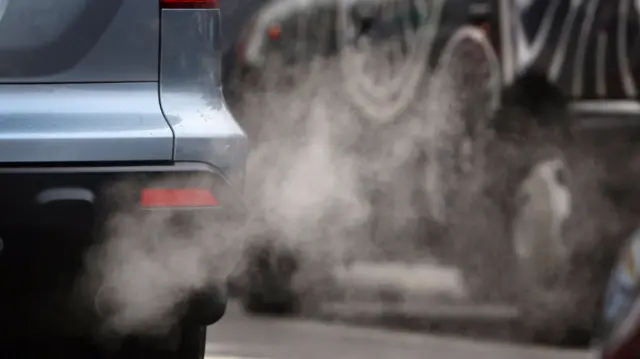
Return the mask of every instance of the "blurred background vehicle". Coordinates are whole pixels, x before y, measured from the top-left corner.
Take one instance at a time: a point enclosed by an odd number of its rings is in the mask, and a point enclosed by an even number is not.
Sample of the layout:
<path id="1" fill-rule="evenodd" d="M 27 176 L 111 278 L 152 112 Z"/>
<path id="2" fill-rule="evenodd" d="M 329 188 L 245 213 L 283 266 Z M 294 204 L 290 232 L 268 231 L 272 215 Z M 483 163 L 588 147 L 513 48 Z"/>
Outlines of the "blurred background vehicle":
<path id="1" fill-rule="evenodd" d="M 637 43 L 631 36 L 639 21 L 632 2 L 510 1 L 286 1 L 268 2 L 247 25 L 238 42 L 238 66 L 229 68 L 227 81 L 237 95 L 272 74 L 271 86 L 293 90 L 297 83 L 286 76 L 289 68 L 312 74 L 319 58 L 333 63 L 338 70 L 344 97 L 366 122 L 370 133 L 387 132 L 405 122 L 407 114 L 430 111 L 422 106 L 430 85 L 437 89 L 443 75 L 458 96 L 459 120 L 420 145 L 419 153 L 409 166 L 424 166 L 426 174 L 413 180 L 438 184 L 420 194 L 415 240 L 442 261 L 461 268 L 474 301 L 511 303 L 519 309 L 523 328 L 533 340 L 556 343 L 575 340 L 587 342 L 597 326 L 603 290 L 618 247 L 637 224 L 636 160 L 637 116 L 640 110 L 637 99 Z M 295 266 L 278 263 L 300 262 L 303 254 L 279 249 L 278 239 L 270 239 L 250 257 L 248 267 L 262 268 L 249 276 L 246 301 L 272 305 L 246 305 L 251 311 L 295 311 L 297 298 L 290 285 Z M 393 71 L 367 70 L 366 61 L 386 58 L 392 47 L 400 56 Z M 429 165 L 446 148 L 453 153 L 444 171 L 436 171 Z M 371 202 L 384 203 L 385 189 L 376 182 Z M 250 136 L 269 122 L 245 124 Z M 383 223 L 388 212 L 380 209 L 371 222 Z M 378 234 L 372 229 L 372 237 L 401 237 L 401 233 Z M 268 294 L 280 298 L 269 303 Z"/>
<path id="2" fill-rule="evenodd" d="M 243 39 L 250 30 L 255 19 L 261 11 L 269 2 L 269 0 L 243 0 L 239 1 L 227 0 L 219 0 L 221 16 L 225 20 L 221 22 L 221 32 L 225 35 L 221 40 L 222 60 L 222 73 L 225 81 L 229 81 L 232 70 L 241 59 L 240 54 L 241 46 Z"/>
<path id="3" fill-rule="evenodd" d="M 636 230 L 632 235 L 627 238 L 619 253 L 615 264 L 610 274 L 606 288 L 604 305 L 601 313 L 602 319 L 598 334 L 595 338 L 593 345 L 599 352 L 599 358 L 606 359 L 620 359 L 635 358 L 640 350 L 640 310 L 639 292 L 640 236 L 640 231 Z"/>
<path id="4" fill-rule="evenodd" d="M 268 75 L 274 70 L 272 61 L 282 61 L 282 66 L 309 65 L 316 58 L 335 58 L 341 62 L 345 80 L 352 79 L 356 80 L 349 92 L 356 107 L 370 117 L 378 117 L 382 120 L 391 120 L 409 107 L 410 102 L 416 99 L 416 87 L 422 84 L 423 74 L 428 74 L 443 56 L 444 47 L 458 31 L 454 44 L 463 39 L 483 41 L 481 34 L 469 35 L 469 31 L 460 31 L 463 25 L 473 25 L 483 30 L 482 34 L 487 36 L 493 3 L 485 0 L 460 0 L 433 2 L 421 0 L 393 1 L 349 1 L 332 0 L 310 1 L 284 1 L 254 2 L 247 6 L 253 10 L 260 8 L 251 17 L 243 16 L 247 21 L 241 29 L 233 28 L 239 35 L 233 47 L 229 46 L 227 52 L 231 58 L 231 47 L 236 61 L 229 61 L 225 71 L 229 85 L 253 86 L 257 79 Z M 356 60 L 364 56 L 374 58 L 381 54 L 382 45 L 397 44 L 402 42 L 398 60 L 401 70 L 394 81 L 389 82 L 390 78 L 377 78 L 381 73 L 365 73 L 363 67 L 348 68 Z M 487 54 L 497 71 L 497 55 L 486 49 Z M 370 92 L 384 88 L 389 92 L 381 97 Z M 498 80 L 498 74 L 492 74 L 492 80 Z M 237 24 L 242 23 L 234 18 L 230 22 Z M 391 85 L 403 81 L 403 86 Z M 407 95 L 398 97 L 398 91 Z M 387 56 L 392 55 L 387 48 Z M 405 38 L 410 33 L 412 38 Z"/>
<path id="5" fill-rule="evenodd" d="M 259 86 L 266 80 L 269 84 L 268 91 L 295 91 L 296 81 L 291 79 L 289 69 L 297 70 L 293 75 L 305 74 L 312 75 L 315 65 L 323 59 L 338 67 L 347 92 L 346 97 L 363 117 L 369 120 L 371 137 L 384 133 L 394 126 L 403 112 L 423 105 L 421 96 L 425 95 L 427 74 L 437 67 L 456 66 L 471 68 L 480 61 L 480 71 L 466 76 L 476 76 L 489 91 L 482 91 L 482 96 L 473 102 L 475 107 L 486 107 L 487 111 L 495 110 L 499 85 L 499 68 L 496 55 L 487 38 L 490 3 L 459 1 L 430 3 L 421 1 L 372 2 L 312 1 L 274 1 L 264 5 L 245 27 L 237 44 L 236 61 L 227 67 L 226 86 L 231 90 L 230 103 L 241 106 L 243 94 L 250 88 Z M 293 293 L 282 295 L 276 293 L 287 292 L 294 270 L 286 269 L 284 274 L 275 268 L 281 268 L 280 262 L 290 262 L 292 257 L 303 255 L 297 248 L 278 250 L 281 241 L 268 239 L 259 252 L 260 245 L 252 245 L 250 252 L 263 254 L 248 257 L 255 259 L 247 266 L 263 268 L 270 262 L 275 271 L 260 270 L 251 272 L 246 290 L 249 294 L 246 302 L 269 301 L 266 297 L 269 293 L 279 298 L 290 298 L 283 302 L 275 299 L 273 305 L 248 305 L 249 309 L 262 308 L 262 312 L 296 307 Z M 381 56 L 379 51 L 387 51 L 389 56 L 400 56 L 397 60 L 400 73 L 393 78 L 375 79 L 362 67 L 351 68 L 362 59 L 375 60 Z M 263 126 L 269 126 L 269 120 L 258 123 L 242 123 L 251 138 L 260 132 Z M 465 51 L 472 54 L 461 65 L 455 61 L 457 48 L 462 43 L 469 45 Z M 381 201 L 377 217 L 370 222 L 382 221 L 386 211 Z M 395 45 L 401 42 L 400 54 L 391 53 L 397 49 L 381 49 L 390 44 Z M 405 39 L 406 34 L 411 34 L 412 39 Z M 375 233 L 375 223 L 370 230 Z M 381 244 L 388 238 L 380 238 Z M 389 235 L 381 232 L 380 237 Z"/>
<path id="6" fill-rule="evenodd" d="M 524 325 L 536 339 L 556 343 L 573 340 L 587 340 L 597 329 L 605 284 L 615 257 L 624 240 L 637 225 L 638 215 L 636 181 L 638 104 L 635 84 L 638 80 L 637 63 L 633 55 L 637 50 L 637 43 L 629 38 L 628 27 L 638 26 L 636 6 L 625 1 L 602 3 L 598 2 L 542 1 L 525 2 L 498 1 L 500 39 L 496 46 L 501 53 L 503 92 L 501 108 L 492 121 L 497 138 L 488 145 L 504 155 L 491 155 L 487 157 L 493 169 L 487 190 L 493 188 L 493 200 L 502 207 L 494 223 L 502 223 L 505 242 L 483 241 L 484 249 L 498 256 L 486 255 L 484 260 L 491 260 L 466 271 L 482 277 L 506 279 L 503 285 L 512 287 L 511 299 L 519 306 Z M 506 276 L 488 272 L 496 268 L 488 263 L 506 258 L 512 261 L 503 270 Z M 486 279 L 480 280 L 479 293 L 490 296 Z"/>

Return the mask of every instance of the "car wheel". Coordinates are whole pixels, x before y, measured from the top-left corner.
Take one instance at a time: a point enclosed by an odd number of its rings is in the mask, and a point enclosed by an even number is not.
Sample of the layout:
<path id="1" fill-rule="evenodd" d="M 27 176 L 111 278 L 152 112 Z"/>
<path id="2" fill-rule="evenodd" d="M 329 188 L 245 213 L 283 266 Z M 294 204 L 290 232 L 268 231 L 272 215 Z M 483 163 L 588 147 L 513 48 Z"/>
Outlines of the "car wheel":
<path id="1" fill-rule="evenodd" d="M 300 258 L 295 252 L 287 248 L 283 248 L 270 241 L 252 244 L 246 252 L 246 263 L 244 275 L 245 286 L 240 297 L 243 308 L 246 312 L 254 314 L 289 315 L 297 313 L 300 309 L 299 296 L 294 289 L 293 279 L 297 272 L 300 265 Z"/>
<path id="2" fill-rule="evenodd" d="M 343 292 L 336 285 L 333 269 L 338 265 L 347 263 L 347 258 L 338 260 L 332 252 L 324 253 L 325 249 L 316 247 L 311 244 L 307 247 L 302 244 L 295 248 L 269 241 L 254 244 L 246 255 L 247 263 L 244 275 L 244 287 L 240 298 L 244 309 L 249 313 L 265 315 L 275 315 L 288 316 L 292 315 L 311 316 L 317 314 L 322 304 L 326 301 L 342 296 Z M 305 253 L 313 253 L 313 257 L 306 256 Z"/>

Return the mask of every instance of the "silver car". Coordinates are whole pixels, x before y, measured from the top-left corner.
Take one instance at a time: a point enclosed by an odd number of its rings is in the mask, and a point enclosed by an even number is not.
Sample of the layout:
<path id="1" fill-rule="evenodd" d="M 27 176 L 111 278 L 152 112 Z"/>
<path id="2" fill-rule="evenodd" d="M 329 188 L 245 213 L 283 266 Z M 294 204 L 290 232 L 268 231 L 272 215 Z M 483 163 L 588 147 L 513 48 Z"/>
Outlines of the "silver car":
<path id="1" fill-rule="evenodd" d="M 204 216 L 209 223 L 243 211 L 238 194 L 243 181 L 247 144 L 245 134 L 225 105 L 221 83 L 221 47 L 220 14 L 216 0 L 0 0 L 0 198 L 0 289 L 3 294 L 0 315 L 3 339 L 29 336 L 66 335 L 67 326 L 76 326 L 71 335 L 98 332 L 103 324 L 98 313 L 89 313 L 71 325 L 80 307 L 72 305 L 75 282 L 86 264 L 87 250 L 105 238 L 105 223 L 123 210 L 129 217 L 162 212 L 169 222 L 177 218 L 185 228 Z M 203 358 L 206 326 L 218 320 L 225 308 L 224 296 L 214 288 L 190 292 L 186 308 L 168 334 L 163 334 L 163 345 L 135 346 L 144 353 L 161 351 L 180 358 Z M 55 314 L 67 319 L 61 321 L 45 319 Z M 172 240 L 172 234 L 159 232 L 166 241 Z M 51 309 L 41 316 L 41 308 Z M 105 288 L 97 285 L 96 294 Z"/>

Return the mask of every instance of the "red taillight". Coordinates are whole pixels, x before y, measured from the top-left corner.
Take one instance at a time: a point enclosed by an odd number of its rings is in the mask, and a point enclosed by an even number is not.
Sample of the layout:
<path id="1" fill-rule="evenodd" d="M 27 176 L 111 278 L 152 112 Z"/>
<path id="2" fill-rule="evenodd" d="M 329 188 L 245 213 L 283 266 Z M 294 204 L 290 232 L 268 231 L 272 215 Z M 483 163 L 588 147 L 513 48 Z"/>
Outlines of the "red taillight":
<path id="1" fill-rule="evenodd" d="M 160 4 L 162 8 L 171 9 L 218 9 L 218 0 L 160 0 Z"/>
<path id="2" fill-rule="evenodd" d="M 141 199 L 140 199 L 142 207 L 150 208 L 167 207 L 171 208 L 180 207 L 214 207 L 219 205 L 217 200 L 207 189 L 143 189 L 141 193 Z"/>
<path id="3" fill-rule="evenodd" d="M 272 40 L 277 40 L 281 35 L 281 28 L 279 24 L 271 24 L 267 29 L 267 33 L 268 37 Z"/>

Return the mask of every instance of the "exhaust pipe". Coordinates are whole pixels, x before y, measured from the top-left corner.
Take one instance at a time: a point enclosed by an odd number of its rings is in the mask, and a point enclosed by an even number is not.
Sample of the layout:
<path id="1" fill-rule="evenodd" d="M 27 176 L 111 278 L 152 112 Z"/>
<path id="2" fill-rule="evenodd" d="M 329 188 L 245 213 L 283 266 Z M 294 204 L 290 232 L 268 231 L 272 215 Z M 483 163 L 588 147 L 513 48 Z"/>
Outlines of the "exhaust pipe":
<path id="1" fill-rule="evenodd" d="M 226 291 L 222 286 L 216 285 L 212 285 L 195 292 L 184 302 L 179 304 L 175 310 L 181 314 L 181 323 L 198 326 L 208 326 L 217 323 L 224 315 L 226 311 L 228 298 Z M 116 310 L 109 299 L 109 291 L 114 288 L 109 285 L 103 285 L 97 292 L 94 297 L 94 308 L 96 313 L 100 319 L 106 319 L 111 318 Z"/>
<path id="2" fill-rule="evenodd" d="M 221 320 L 225 313 L 227 308 L 228 296 L 225 289 L 221 286 L 215 285 L 204 289 L 193 294 L 187 302 L 186 309 L 185 321 L 191 324 L 203 326 L 208 326 L 216 323 Z"/>

